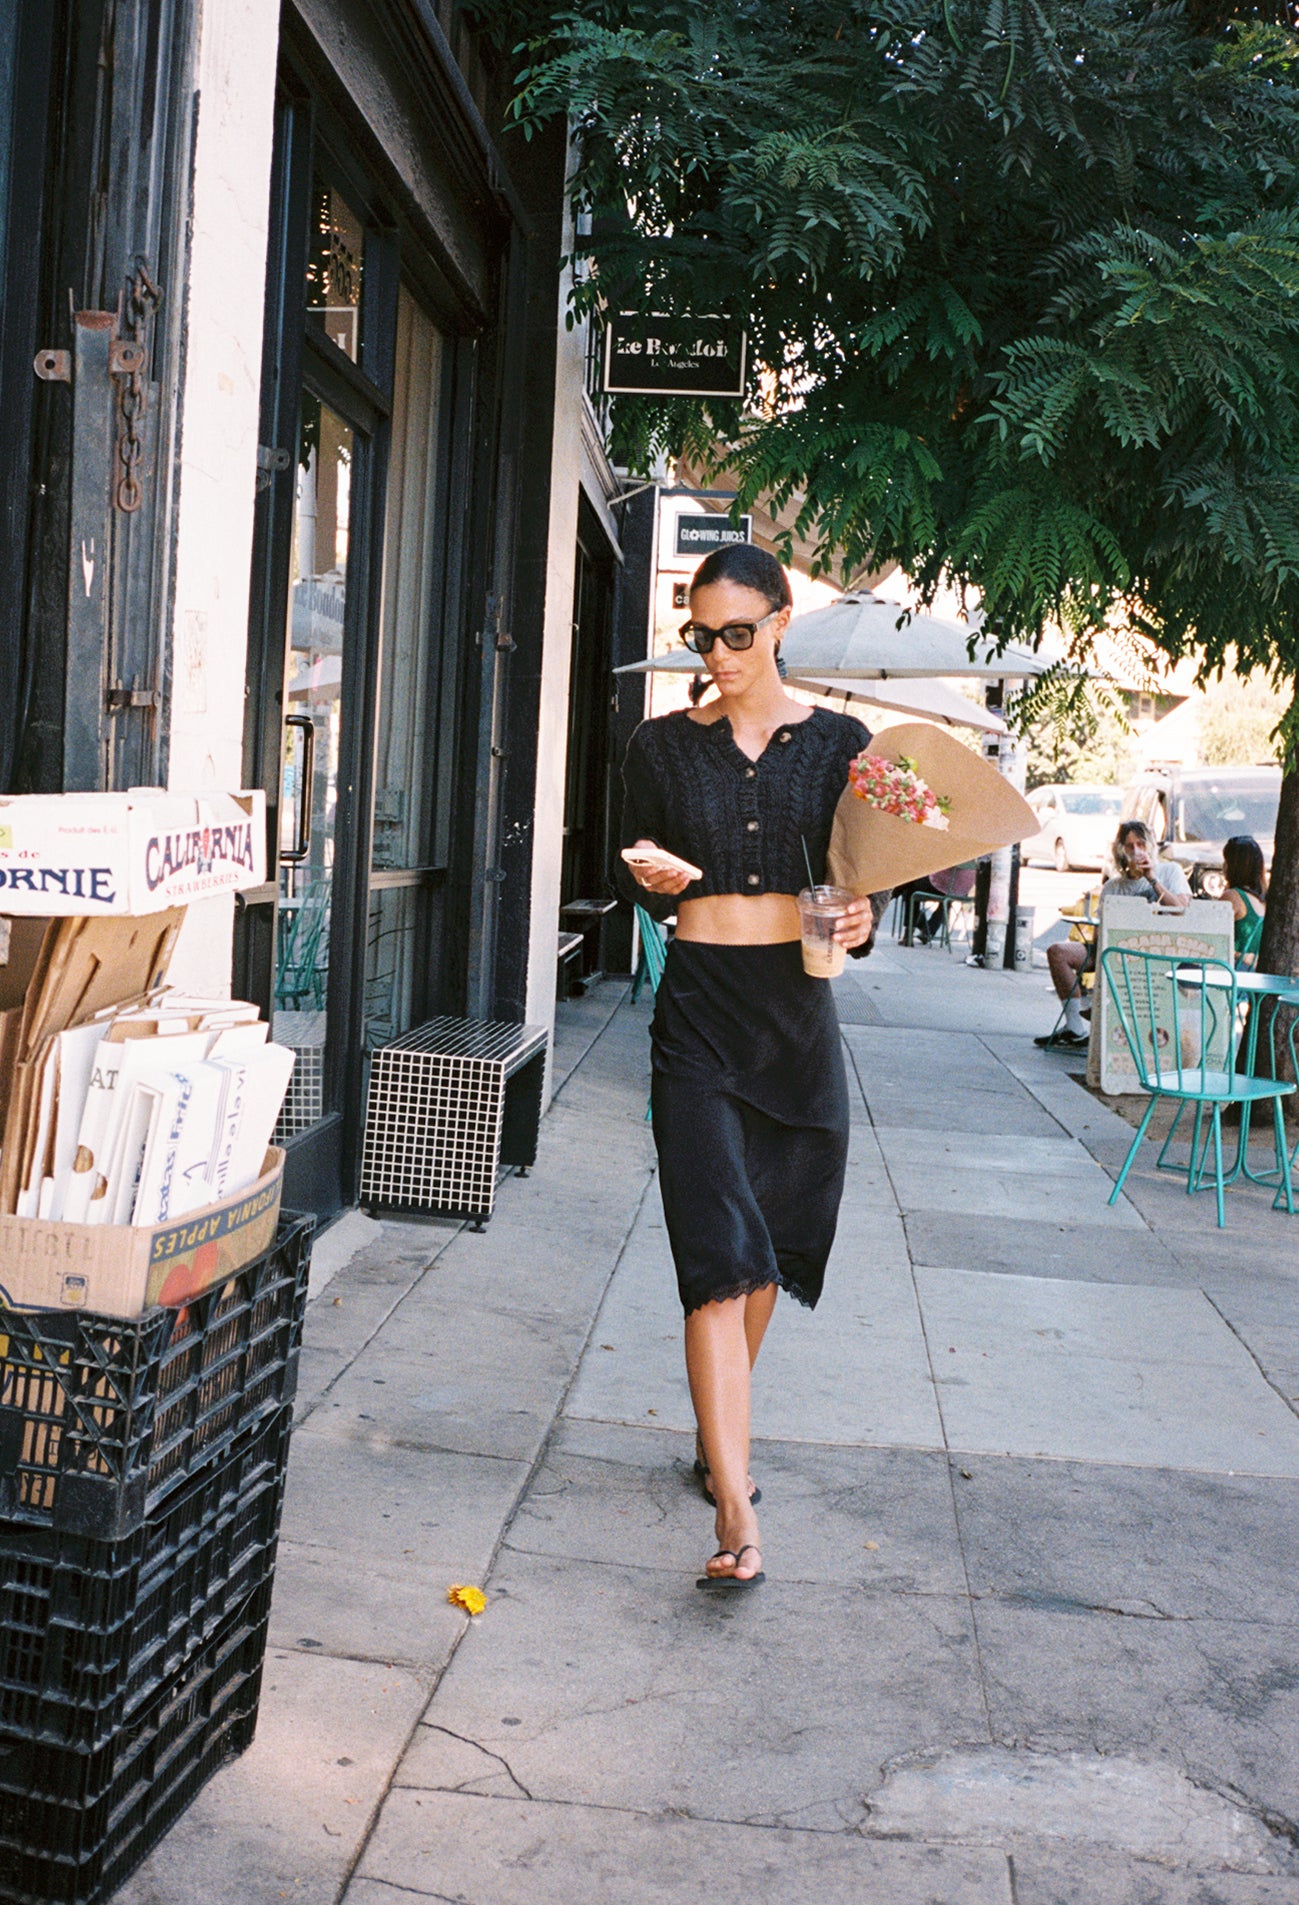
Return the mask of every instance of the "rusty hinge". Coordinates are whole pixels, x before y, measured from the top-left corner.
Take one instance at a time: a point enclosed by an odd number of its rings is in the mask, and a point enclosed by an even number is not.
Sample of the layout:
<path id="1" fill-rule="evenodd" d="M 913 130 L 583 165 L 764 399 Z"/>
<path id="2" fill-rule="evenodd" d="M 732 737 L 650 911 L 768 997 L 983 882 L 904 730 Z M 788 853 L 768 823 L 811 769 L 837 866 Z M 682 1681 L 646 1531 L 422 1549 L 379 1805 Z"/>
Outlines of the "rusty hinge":
<path id="1" fill-rule="evenodd" d="M 121 684 L 115 684 L 107 689 L 105 696 L 105 704 L 109 711 L 116 712 L 136 708 L 147 708 L 158 709 L 161 705 L 161 695 L 157 689 L 129 688 Z"/>
<path id="2" fill-rule="evenodd" d="M 149 319 L 161 301 L 162 291 L 151 278 L 145 261 L 138 258 L 120 296 L 116 312 L 77 313 L 73 321 L 95 331 L 112 330 L 107 367 L 109 377 L 115 380 L 114 399 L 117 415 L 116 461 L 120 468 L 112 488 L 112 502 L 118 511 L 127 515 L 138 511 L 144 498 L 139 475 L 144 449 L 142 425 L 147 403 L 147 387 L 143 378 L 147 355 L 145 339 Z M 35 353 L 34 372 L 43 381 L 72 384 L 73 372 L 72 352 L 48 347 Z"/>

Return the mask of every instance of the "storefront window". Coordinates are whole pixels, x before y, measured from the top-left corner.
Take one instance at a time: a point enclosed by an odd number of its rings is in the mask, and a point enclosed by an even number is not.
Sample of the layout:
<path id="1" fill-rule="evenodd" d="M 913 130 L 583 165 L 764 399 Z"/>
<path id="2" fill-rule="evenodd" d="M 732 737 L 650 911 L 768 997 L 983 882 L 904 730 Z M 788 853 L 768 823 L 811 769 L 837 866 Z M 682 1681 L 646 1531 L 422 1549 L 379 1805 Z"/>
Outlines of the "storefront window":
<path id="1" fill-rule="evenodd" d="M 351 428 L 309 392 L 304 394 L 293 543 L 285 738 L 280 809 L 280 915 L 274 1036 L 300 1053 L 292 1113 L 297 1134 L 322 1116 L 323 1057 L 327 1034 L 328 982 L 341 744 L 344 718 L 343 677 L 350 509 L 355 442 Z"/>
<path id="2" fill-rule="evenodd" d="M 430 664 L 437 652 L 430 640 L 437 555 L 436 530 L 441 500 L 437 463 L 443 339 L 416 301 L 403 289 L 399 298 L 381 614 L 381 681 L 373 860 L 375 869 L 419 866 L 428 862 L 429 824 L 437 766 L 437 731 L 429 709 L 436 706 L 437 686 Z"/>
<path id="3" fill-rule="evenodd" d="M 443 338 L 414 297 L 403 286 L 398 305 L 381 610 L 380 695 L 373 822 L 372 882 L 366 997 L 367 1043 L 372 1045 L 411 1025 L 416 1010 L 419 973 L 414 949 L 427 911 L 419 902 L 445 858 L 438 845 L 438 790 L 448 749 L 438 588 L 443 501 L 439 458 Z"/>
<path id="4" fill-rule="evenodd" d="M 327 337 L 354 362 L 359 362 L 361 300 L 363 283 L 365 239 L 363 224 L 336 189 L 317 177 L 313 183 L 307 276 L 307 316 L 323 325 Z"/>

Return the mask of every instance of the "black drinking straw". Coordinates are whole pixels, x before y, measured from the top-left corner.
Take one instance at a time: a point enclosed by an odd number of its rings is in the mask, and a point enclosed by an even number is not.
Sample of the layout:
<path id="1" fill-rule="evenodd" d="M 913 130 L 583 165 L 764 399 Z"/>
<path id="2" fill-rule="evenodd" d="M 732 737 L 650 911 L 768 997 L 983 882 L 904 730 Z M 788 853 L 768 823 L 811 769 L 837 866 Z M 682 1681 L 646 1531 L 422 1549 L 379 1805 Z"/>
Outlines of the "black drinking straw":
<path id="1" fill-rule="evenodd" d="M 809 891 L 813 898 L 815 897 L 816 887 L 805 837 L 800 834 L 800 839 L 803 850 L 808 877 Z"/>

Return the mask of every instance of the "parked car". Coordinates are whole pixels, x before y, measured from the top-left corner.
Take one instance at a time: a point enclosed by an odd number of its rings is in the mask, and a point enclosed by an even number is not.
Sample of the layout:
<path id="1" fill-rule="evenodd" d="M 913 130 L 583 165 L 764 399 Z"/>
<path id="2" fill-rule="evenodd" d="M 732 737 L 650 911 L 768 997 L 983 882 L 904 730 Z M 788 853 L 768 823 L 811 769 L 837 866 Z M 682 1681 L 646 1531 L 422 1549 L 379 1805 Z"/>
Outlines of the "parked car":
<path id="1" fill-rule="evenodd" d="M 1040 822 L 1039 831 L 1020 843 L 1020 861 L 1046 860 L 1063 873 L 1073 867 L 1108 867 L 1109 852 L 1122 811 L 1122 791 L 1116 787 L 1082 783 L 1045 785 L 1026 795 Z"/>
<path id="2" fill-rule="evenodd" d="M 1122 817 L 1141 819 L 1153 828 L 1161 858 L 1177 860 L 1184 866 L 1194 894 L 1217 898 L 1223 890 L 1222 850 L 1225 840 L 1234 835 L 1251 835 L 1258 840 L 1270 871 L 1282 775 L 1278 766 L 1248 767 L 1173 767 L 1151 770 L 1139 776 L 1125 792 Z"/>

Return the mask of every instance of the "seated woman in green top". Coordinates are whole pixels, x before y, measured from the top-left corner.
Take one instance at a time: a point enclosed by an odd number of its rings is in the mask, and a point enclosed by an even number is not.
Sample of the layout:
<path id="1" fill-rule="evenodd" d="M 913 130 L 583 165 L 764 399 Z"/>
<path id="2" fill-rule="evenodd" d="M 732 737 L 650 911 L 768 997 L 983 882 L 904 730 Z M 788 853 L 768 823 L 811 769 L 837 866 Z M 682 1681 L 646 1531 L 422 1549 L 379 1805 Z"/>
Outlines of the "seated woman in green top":
<path id="1" fill-rule="evenodd" d="M 1223 897 L 1231 904 L 1235 921 L 1234 939 L 1237 968 L 1243 970 L 1253 970 L 1256 964 L 1265 915 L 1266 883 L 1263 854 L 1258 842 L 1251 836 L 1233 836 L 1224 843 L 1223 864 L 1227 884 Z"/>

